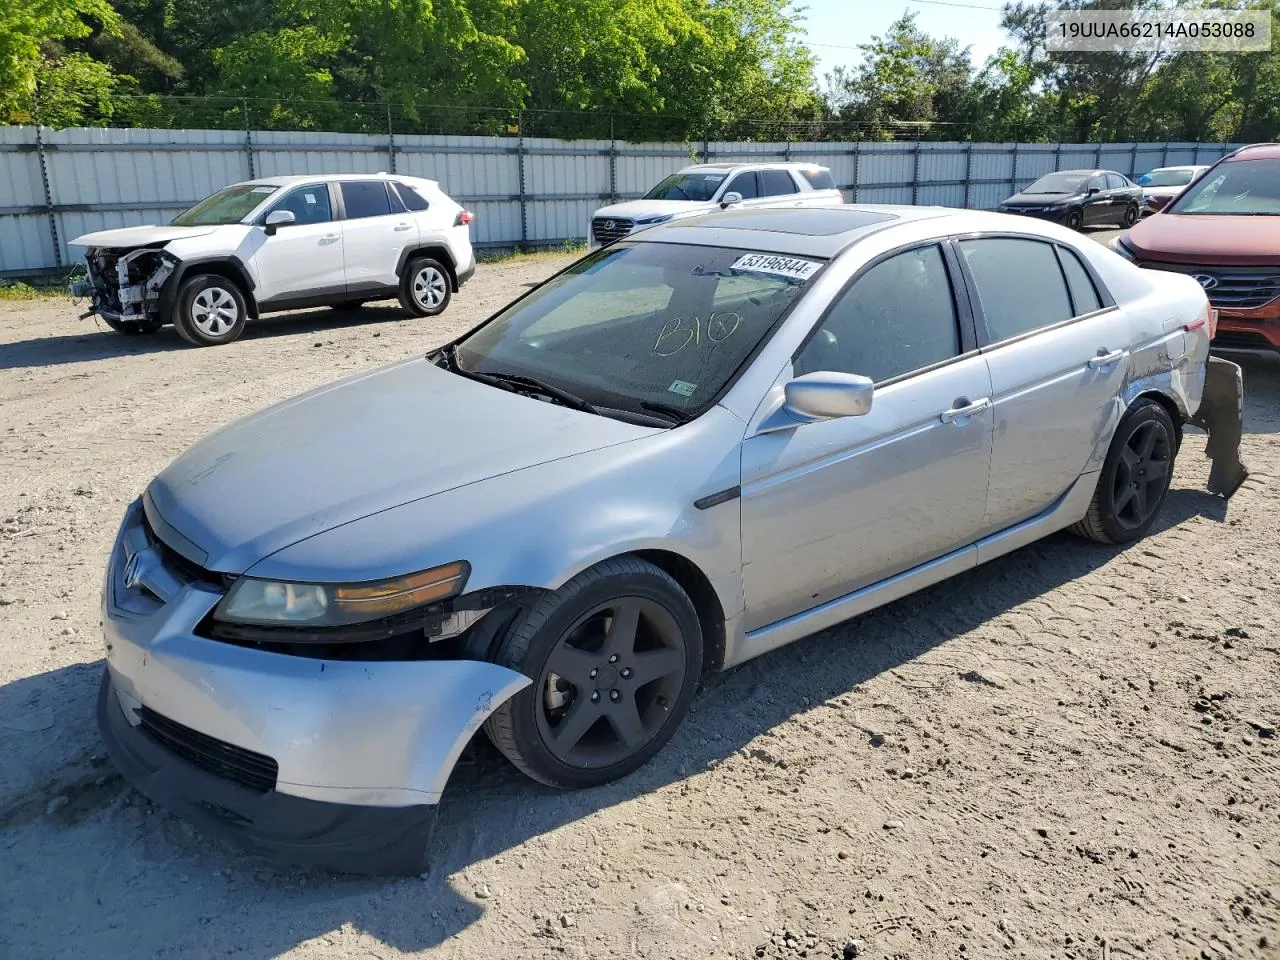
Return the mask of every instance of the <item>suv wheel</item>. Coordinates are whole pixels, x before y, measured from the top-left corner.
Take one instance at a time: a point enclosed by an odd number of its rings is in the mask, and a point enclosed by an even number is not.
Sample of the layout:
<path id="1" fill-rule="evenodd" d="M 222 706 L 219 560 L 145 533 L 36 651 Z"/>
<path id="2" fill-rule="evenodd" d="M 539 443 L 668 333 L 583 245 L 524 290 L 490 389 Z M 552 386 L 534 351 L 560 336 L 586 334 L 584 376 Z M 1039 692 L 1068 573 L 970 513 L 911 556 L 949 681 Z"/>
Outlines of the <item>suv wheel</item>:
<path id="1" fill-rule="evenodd" d="M 411 260 L 407 265 L 402 279 L 399 299 L 403 308 L 415 316 L 435 316 L 443 312 L 451 300 L 451 285 L 449 273 L 441 263 L 433 259 L 424 257 Z"/>
<path id="2" fill-rule="evenodd" d="M 189 342 L 198 346 L 212 346 L 232 342 L 240 336 L 246 323 L 247 311 L 244 297 L 235 283 L 222 276 L 209 274 L 196 276 L 184 282 L 178 293 L 175 311 L 174 324 L 180 335 Z"/>

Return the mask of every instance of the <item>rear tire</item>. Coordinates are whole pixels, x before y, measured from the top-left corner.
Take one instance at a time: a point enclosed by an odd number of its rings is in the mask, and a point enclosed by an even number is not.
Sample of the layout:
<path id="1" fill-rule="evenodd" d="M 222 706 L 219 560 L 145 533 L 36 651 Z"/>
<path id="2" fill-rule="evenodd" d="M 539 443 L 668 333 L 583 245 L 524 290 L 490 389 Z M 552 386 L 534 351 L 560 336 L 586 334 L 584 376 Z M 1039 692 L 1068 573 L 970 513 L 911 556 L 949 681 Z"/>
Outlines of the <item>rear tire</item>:
<path id="1" fill-rule="evenodd" d="M 414 316 L 422 317 L 439 315 L 446 309 L 451 299 L 452 284 L 449 272 L 439 261 L 426 257 L 412 259 L 406 266 L 401 281 L 399 299 L 401 306 Z"/>
<path id="2" fill-rule="evenodd" d="M 174 310 L 174 326 L 184 339 L 196 346 L 214 346 L 232 342 L 242 334 L 247 318 L 247 311 L 244 296 L 234 282 L 220 275 L 207 274 L 196 276 L 184 282 L 178 292 Z"/>
<path id="3" fill-rule="evenodd" d="M 1130 408 L 1119 424 L 1108 451 L 1089 510 L 1085 517 L 1070 528 L 1072 532 L 1089 539 L 1108 544 L 1128 543 L 1145 536 L 1156 520 L 1167 496 L 1177 455 L 1179 435 L 1172 418 L 1161 404 L 1151 399 L 1142 399 Z"/>
<path id="4" fill-rule="evenodd" d="M 1070 210 L 1064 222 L 1067 227 L 1073 231 L 1077 231 L 1081 230 L 1083 223 L 1082 214 L 1080 210 Z"/>
<path id="5" fill-rule="evenodd" d="M 619 779 L 644 765 L 669 741 L 692 702 L 702 668 L 702 630 L 693 604 L 678 583 L 661 569 L 637 557 L 623 555 L 586 570 L 518 615 L 501 641 L 494 662 L 525 674 L 535 681 L 496 709 L 485 722 L 485 730 L 494 745 L 522 772 L 541 783 L 560 788 L 587 788 Z"/>
<path id="6" fill-rule="evenodd" d="M 1130 204 L 1125 210 L 1122 221 L 1122 225 L 1126 228 L 1132 227 L 1138 219 L 1139 213 L 1139 207 L 1135 204 Z"/>

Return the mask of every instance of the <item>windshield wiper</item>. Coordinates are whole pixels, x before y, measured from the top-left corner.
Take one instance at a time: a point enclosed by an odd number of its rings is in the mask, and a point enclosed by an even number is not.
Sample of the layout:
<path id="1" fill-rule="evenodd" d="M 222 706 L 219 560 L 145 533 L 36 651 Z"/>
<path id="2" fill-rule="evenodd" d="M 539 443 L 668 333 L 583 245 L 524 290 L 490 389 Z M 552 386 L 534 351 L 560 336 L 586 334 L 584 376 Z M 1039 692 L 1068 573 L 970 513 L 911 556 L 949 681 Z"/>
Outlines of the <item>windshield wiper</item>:
<path id="1" fill-rule="evenodd" d="M 639 406 L 643 409 L 666 417 L 678 425 L 690 422 L 694 417 L 682 409 L 670 405 L 648 401 L 640 401 Z"/>
<path id="2" fill-rule="evenodd" d="M 598 409 L 587 401 L 571 393 L 532 377 L 514 374 L 489 372 L 477 373 L 468 372 L 468 375 L 474 376 L 524 389 L 525 392 L 539 393 L 556 400 L 566 406 L 588 413 L 599 414 Z"/>

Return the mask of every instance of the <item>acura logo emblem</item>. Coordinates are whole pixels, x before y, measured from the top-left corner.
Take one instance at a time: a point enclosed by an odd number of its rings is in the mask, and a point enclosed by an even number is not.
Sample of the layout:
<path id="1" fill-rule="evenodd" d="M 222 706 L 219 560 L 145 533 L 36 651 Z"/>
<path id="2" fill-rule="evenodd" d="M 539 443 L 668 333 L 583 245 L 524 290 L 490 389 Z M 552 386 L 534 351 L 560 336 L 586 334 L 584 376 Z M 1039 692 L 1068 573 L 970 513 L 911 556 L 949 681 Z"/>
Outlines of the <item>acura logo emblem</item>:
<path id="1" fill-rule="evenodd" d="M 1215 288 L 1219 282 L 1217 278 L 1213 276 L 1205 274 L 1201 274 L 1193 277 L 1201 286 L 1206 291 Z"/>
<path id="2" fill-rule="evenodd" d="M 132 589 L 139 585 L 141 578 L 141 553 L 136 553 L 129 558 L 126 564 L 123 575 L 123 581 L 126 589 Z"/>

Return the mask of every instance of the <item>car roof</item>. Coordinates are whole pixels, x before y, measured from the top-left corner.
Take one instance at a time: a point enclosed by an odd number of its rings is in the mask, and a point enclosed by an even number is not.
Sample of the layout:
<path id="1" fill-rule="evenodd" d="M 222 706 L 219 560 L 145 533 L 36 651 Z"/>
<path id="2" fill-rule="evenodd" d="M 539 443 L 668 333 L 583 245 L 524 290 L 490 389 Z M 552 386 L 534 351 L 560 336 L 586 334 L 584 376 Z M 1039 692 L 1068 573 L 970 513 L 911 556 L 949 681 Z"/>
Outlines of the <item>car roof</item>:
<path id="1" fill-rule="evenodd" d="M 369 174 L 354 173 L 348 174 L 289 175 L 259 178 L 243 183 L 264 186 L 282 187 L 303 182 L 327 182 L 343 180 L 390 179 L 416 181 L 423 179 L 382 172 Z"/>
<path id="2" fill-rule="evenodd" d="M 1227 161 L 1241 160 L 1270 159 L 1280 158 L 1280 143 L 1259 143 L 1247 145 L 1222 158 Z"/>
<path id="3" fill-rule="evenodd" d="M 951 208 L 900 205 L 850 204 L 833 204 L 801 208 L 763 208 L 722 211 L 674 221 L 646 229 L 628 237 L 628 241 L 677 243 L 759 250 L 773 253 L 824 258 L 832 258 L 865 235 L 899 224 L 934 218 L 971 216 L 976 212 Z M 968 228 L 963 224 L 957 224 L 957 232 Z"/>
<path id="4" fill-rule="evenodd" d="M 819 169 L 830 169 L 816 162 L 772 161 L 749 161 L 696 164 L 681 168 L 678 172 L 683 173 L 712 172 L 725 172 L 747 168 L 774 169 L 810 170 Z"/>

